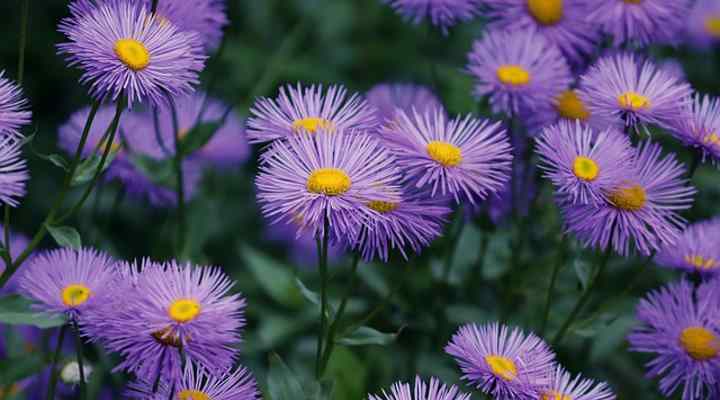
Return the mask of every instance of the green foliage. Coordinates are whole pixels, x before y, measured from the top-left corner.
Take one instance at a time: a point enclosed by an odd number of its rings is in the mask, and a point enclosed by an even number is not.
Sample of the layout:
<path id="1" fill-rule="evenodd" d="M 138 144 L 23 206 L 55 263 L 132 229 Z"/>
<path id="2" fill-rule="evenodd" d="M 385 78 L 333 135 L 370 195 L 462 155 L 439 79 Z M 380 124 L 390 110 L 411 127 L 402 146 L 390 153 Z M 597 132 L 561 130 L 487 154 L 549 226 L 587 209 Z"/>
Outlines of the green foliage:
<path id="1" fill-rule="evenodd" d="M 53 315 L 37 311 L 33 309 L 29 300 L 16 295 L 11 295 L 0 298 L 0 323 L 11 325 L 28 325 L 44 329 L 61 326 L 66 323 L 66 318 L 62 315 Z"/>

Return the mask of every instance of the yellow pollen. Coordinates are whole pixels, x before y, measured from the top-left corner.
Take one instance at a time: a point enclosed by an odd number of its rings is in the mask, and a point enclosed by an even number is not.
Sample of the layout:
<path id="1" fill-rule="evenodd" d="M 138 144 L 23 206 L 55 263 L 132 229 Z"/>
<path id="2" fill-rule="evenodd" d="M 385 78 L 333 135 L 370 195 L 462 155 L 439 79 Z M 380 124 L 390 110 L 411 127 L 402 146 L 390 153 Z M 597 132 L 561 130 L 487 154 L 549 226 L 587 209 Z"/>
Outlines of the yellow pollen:
<path id="1" fill-rule="evenodd" d="M 716 133 L 710 133 L 703 138 L 703 142 L 706 144 L 710 145 L 714 145 L 720 147 L 720 136 Z"/>
<path id="2" fill-rule="evenodd" d="M 525 85 L 529 83 L 531 79 L 530 73 L 525 69 L 521 66 L 517 65 L 501 65 L 497 70 L 497 75 L 499 80 L 503 83 L 509 85 L 516 86 L 520 86 Z"/>
<path id="3" fill-rule="evenodd" d="M 507 381 L 511 381 L 516 378 L 517 374 L 517 368 L 514 362 L 508 358 L 500 356 L 488 355 L 484 357 L 485 361 L 488 365 L 493 373 L 497 376 Z"/>
<path id="4" fill-rule="evenodd" d="M 292 126 L 294 131 L 304 130 L 310 133 L 315 133 L 318 129 L 329 130 L 334 129 L 334 125 L 332 121 L 317 117 L 309 117 L 300 119 L 293 122 Z"/>
<path id="5" fill-rule="evenodd" d="M 706 18 L 704 24 L 705 31 L 710 35 L 717 38 L 720 38 L 720 16 L 711 16 Z"/>
<path id="6" fill-rule="evenodd" d="M 556 108 L 561 117 L 571 120 L 578 120 L 585 121 L 590 117 L 590 113 L 578 96 L 574 90 L 567 90 L 560 94 L 556 100 L 557 101 Z"/>
<path id="7" fill-rule="evenodd" d="M 82 284 L 71 284 L 64 287 L 62 291 L 62 298 L 63 302 L 66 306 L 73 307 L 80 305 L 86 302 L 90 297 L 92 293 L 90 289 L 86 286 Z"/>
<path id="8" fill-rule="evenodd" d="M 716 357 L 720 351 L 720 340 L 716 337 L 714 333 L 702 327 L 693 326 L 685 329 L 681 333 L 679 341 L 684 350 L 688 353 L 689 356 L 698 361 L 705 361 Z"/>
<path id="9" fill-rule="evenodd" d="M 435 161 L 446 167 L 454 167 L 459 165 L 463 160 L 461 148 L 449 143 L 440 141 L 431 141 L 426 148 L 429 157 Z"/>
<path id="10" fill-rule="evenodd" d="M 177 393 L 178 400 L 212 400 L 208 395 L 200 391 L 191 389 L 189 390 L 183 390 Z"/>
<path id="11" fill-rule="evenodd" d="M 639 185 L 630 185 L 628 186 L 620 187 L 609 194 L 609 200 L 618 208 L 628 211 L 640 211 L 645 205 L 647 201 L 645 189 Z"/>
<path id="12" fill-rule="evenodd" d="M 182 341 L 177 333 L 173 331 L 173 327 L 169 326 L 163 329 L 152 333 L 151 336 L 157 341 L 161 344 L 178 348 L 182 347 Z M 187 336 L 184 340 L 188 341 Z"/>
<path id="13" fill-rule="evenodd" d="M 713 269 L 720 266 L 720 262 L 719 262 L 713 258 L 705 258 L 701 255 L 685 255 L 684 259 L 686 263 L 698 269 L 703 270 L 708 270 Z"/>
<path id="14" fill-rule="evenodd" d="M 650 102 L 648 98 L 642 95 L 632 91 L 628 91 L 618 96 L 618 104 L 623 108 L 629 110 L 636 111 L 646 109 L 650 107 Z"/>
<path id="15" fill-rule="evenodd" d="M 181 323 L 185 323 L 191 321 L 196 318 L 201 311 L 201 306 L 195 299 L 178 299 L 169 306 L 167 311 L 169 316 L 175 321 Z"/>
<path id="16" fill-rule="evenodd" d="M 120 39 L 115 42 L 114 49 L 116 55 L 126 66 L 134 71 L 139 71 L 144 69 L 150 64 L 150 53 L 141 41 L 129 38 L 124 39 Z"/>
<path id="17" fill-rule="evenodd" d="M 546 25 L 553 25 L 559 22 L 563 16 L 563 0 L 528 0 L 527 3 L 530 13 L 539 24 Z"/>
<path id="18" fill-rule="evenodd" d="M 573 163 L 573 172 L 576 177 L 582 180 L 587 181 L 594 181 L 597 177 L 599 173 L 599 167 L 595 161 L 587 157 L 581 156 L 577 156 Z"/>
<path id="19" fill-rule="evenodd" d="M 321 168 L 312 172 L 308 178 L 306 184 L 307 189 L 312 193 L 323 194 L 329 196 L 337 196 L 346 193 L 351 187 L 352 183 L 350 178 L 342 169 L 332 168 Z"/>
<path id="20" fill-rule="evenodd" d="M 380 213 L 388 213 L 393 211 L 397 209 L 398 205 L 397 203 L 381 201 L 371 201 L 366 205 L 370 208 Z"/>
<path id="21" fill-rule="evenodd" d="M 548 392 L 543 395 L 541 400 L 573 400 L 571 396 L 567 395 L 565 395 L 556 391 L 551 391 L 549 392 Z"/>
<path id="22" fill-rule="evenodd" d="M 110 145 L 110 152 L 112 153 L 116 153 L 120 151 L 122 144 L 116 141 L 112 141 L 114 142 Z M 107 140 L 108 139 L 104 140 L 100 143 L 99 148 L 101 152 L 104 151 L 104 150 L 106 146 Z"/>

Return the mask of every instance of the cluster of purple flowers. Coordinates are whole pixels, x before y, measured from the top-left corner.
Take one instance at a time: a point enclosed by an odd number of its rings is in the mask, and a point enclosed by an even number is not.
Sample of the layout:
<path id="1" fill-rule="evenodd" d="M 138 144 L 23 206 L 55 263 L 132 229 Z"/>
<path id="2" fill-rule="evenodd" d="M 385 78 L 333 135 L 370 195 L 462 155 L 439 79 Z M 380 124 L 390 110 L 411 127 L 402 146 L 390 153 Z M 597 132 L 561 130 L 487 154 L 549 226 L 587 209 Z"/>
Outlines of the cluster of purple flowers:
<path id="1" fill-rule="evenodd" d="M 24 137 L 21 132 L 22 128 L 30 123 L 31 113 L 28 109 L 28 102 L 23 96 L 19 87 L 4 76 L 5 72 L 0 70 L 0 204 L 15 207 L 19 204 L 19 199 L 25 195 L 26 189 L 26 184 L 29 179 L 29 173 L 24 159 L 21 154 L 22 141 Z"/>

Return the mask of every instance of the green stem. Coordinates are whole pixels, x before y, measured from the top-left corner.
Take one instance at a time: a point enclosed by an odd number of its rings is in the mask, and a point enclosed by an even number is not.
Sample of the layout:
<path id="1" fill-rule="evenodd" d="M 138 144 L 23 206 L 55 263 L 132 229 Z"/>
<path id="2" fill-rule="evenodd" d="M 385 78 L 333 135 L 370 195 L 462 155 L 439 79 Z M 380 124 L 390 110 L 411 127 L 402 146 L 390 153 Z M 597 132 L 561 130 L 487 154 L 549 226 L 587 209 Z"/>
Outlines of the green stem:
<path id="1" fill-rule="evenodd" d="M 151 11 L 153 14 L 157 11 L 159 0 L 153 0 L 152 3 L 151 7 Z"/>
<path id="2" fill-rule="evenodd" d="M 462 204 L 456 211 L 451 233 L 448 239 L 449 242 L 446 251 L 445 263 L 443 271 L 443 282 L 449 283 L 451 270 L 453 265 L 460 236 L 462 233 L 465 225 L 465 221 Z"/>
<path id="3" fill-rule="evenodd" d="M 87 397 L 85 374 L 83 362 L 82 350 L 83 346 L 82 340 L 79 329 L 77 323 L 73 322 L 73 328 L 75 336 L 76 352 L 77 361 L 79 369 L 80 383 L 79 382 L 80 396 L 80 400 L 85 400 Z"/>
<path id="4" fill-rule="evenodd" d="M 315 374 L 318 381 L 321 376 L 321 366 L 323 350 L 323 343 L 327 322 L 327 289 L 328 283 L 327 262 L 329 235 L 329 221 L 327 216 L 325 216 L 323 229 L 322 238 L 318 238 L 317 242 L 319 261 L 319 270 L 321 282 L 321 304 L 320 327 L 318 334 L 316 357 L 316 369 Z"/>
<path id="5" fill-rule="evenodd" d="M 27 41 L 27 35 L 29 15 L 29 0 L 22 0 L 21 19 L 21 27 L 19 43 L 19 53 L 17 75 L 17 81 L 18 85 L 22 85 L 24 80 L 25 58 L 25 52 Z"/>
<path id="6" fill-rule="evenodd" d="M 692 179 L 699 166 L 701 162 L 702 156 L 701 156 L 699 151 L 694 151 L 692 160 L 691 165 L 689 171 L 689 180 L 693 180 Z"/>
<path id="7" fill-rule="evenodd" d="M 179 136 L 179 125 L 177 111 L 174 101 L 170 98 L 171 111 L 174 135 L 174 145 L 175 149 L 174 160 L 174 166 L 176 177 L 178 209 L 177 210 L 178 217 L 177 236 L 177 254 L 184 255 L 186 232 L 185 194 L 184 191 L 184 181 L 182 164 L 183 160 L 183 155 L 181 149 L 181 140 Z"/>
<path id="8" fill-rule="evenodd" d="M 557 279 L 559 272 L 565 264 L 565 262 L 567 247 L 561 236 L 561 241 L 557 259 L 554 264 L 550 282 L 547 293 L 542 322 L 540 331 L 540 335 L 543 336 L 546 330 L 547 324 L 548 322 Z"/>
<path id="9" fill-rule="evenodd" d="M 53 357 L 51 365 L 50 374 L 50 381 L 48 386 L 47 395 L 47 400 L 55 400 L 55 390 L 57 385 L 58 375 L 57 370 L 57 366 L 60 356 L 62 349 L 62 345 L 67 327 L 67 324 L 64 324 L 60 329 L 56 348 Z"/>

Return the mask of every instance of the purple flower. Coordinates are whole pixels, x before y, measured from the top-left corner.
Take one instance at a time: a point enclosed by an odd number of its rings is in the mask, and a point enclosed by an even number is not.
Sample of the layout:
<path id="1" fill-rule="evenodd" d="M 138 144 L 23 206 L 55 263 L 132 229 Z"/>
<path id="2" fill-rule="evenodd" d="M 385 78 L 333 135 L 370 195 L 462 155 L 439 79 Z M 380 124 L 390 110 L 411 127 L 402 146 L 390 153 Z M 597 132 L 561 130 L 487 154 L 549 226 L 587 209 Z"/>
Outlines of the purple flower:
<path id="1" fill-rule="evenodd" d="M 90 85 L 90 94 L 97 100 L 109 97 L 115 100 L 123 93 L 128 96 L 128 106 L 149 101 L 155 104 L 166 102 L 168 95 L 177 96 L 192 92 L 194 84 L 199 83 L 198 74 L 204 67 L 204 57 L 200 40 L 195 33 L 182 32 L 174 25 L 151 13 L 145 5 L 131 0 L 116 0 L 93 6 L 88 1 L 81 1 L 70 5 L 71 17 L 62 20 L 58 28 L 69 40 L 57 46 L 60 53 L 66 55 L 69 65 L 78 66 L 84 71 L 80 82 Z"/>
<path id="2" fill-rule="evenodd" d="M 543 392 L 541 399 L 544 400 L 615 400 L 616 396 L 607 385 L 605 382 L 597 383 L 590 379 L 583 379 L 581 375 L 577 375 L 573 380 L 571 374 L 558 365 L 554 368 L 550 374 L 550 384 Z"/>
<path id="3" fill-rule="evenodd" d="M 476 119 L 469 115 L 448 120 L 443 111 L 437 110 L 421 115 L 416 111 L 411 114 L 399 111 L 396 116 L 396 122 L 386 127 L 382 134 L 388 146 L 396 157 L 398 166 L 407 179 L 414 181 L 417 188 L 429 187 L 431 195 L 452 196 L 458 204 L 462 198 L 467 199 L 473 204 L 500 190 L 510 178 L 512 156 L 510 144 L 506 132 L 501 127 L 499 122 L 493 124 L 486 120 Z"/>
<path id="4" fill-rule="evenodd" d="M 687 184 L 685 169 L 672 153 L 662 158 L 660 145 L 645 140 L 636 151 L 635 164 L 628 169 L 626 178 L 618 187 L 607 194 L 608 204 L 598 207 L 593 205 L 571 204 L 565 199 L 561 199 L 561 206 L 567 230 L 574 233 L 587 246 L 605 249 L 610 246 L 622 256 L 629 255 L 631 242 L 641 254 L 648 255 L 664 246 L 675 243 L 685 225 L 685 220 L 677 212 L 691 207 L 696 190 Z"/>
<path id="5" fill-rule="evenodd" d="M 653 359 L 647 365 L 647 376 L 651 378 L 662 377 L 660 381 L 660 390 L 664 395 L 669 397 L 682 386 L 682 400 L 695 400 L 717 398 L 720 384 L 720 329 L 717 303 L 706 297 L 711 292 L 701 288 L 697 293 L 697 300 L 694 299 L 694 289 L 692 284 L 684 280 L 669 285 L 651 293 L 641 300 L 637 308 L 637 319 L 641 322 L 628 337 L 631 351 L 655 354 Z"/>
<path id="6" fill-rule="evenodd" d="M 28 104 L 27 100 L 23 97 L 21 88 L 11 81 L 3 77 L 6 71 L 0 71 L 0 139 L 7 136 L 18 137 L 22 136 L 20 130 L 23 126 L 29 124 L 31 120 L 31 112 L 27 110 Z"/>
<path id="7" fill-rule="evenodd" d="M 77 250 L 63 248 L 37 254 L 32 259 L 22 270 L 18 283 L 18 291 L 25 296 L 35 301 L 38 309 L 53 313 L 64 313 L 71 319 L 82 323 L 86 314 L 95 312 L 109 301 L 118 282 L 118 277 L 115 267 L 115 261 L 106 254 L 88 248 Z"/>
<path id="8" fill-rule="evenodd" d="M 700 49 L 705 50 L 720 42 L 720 3 L 715 0 L 698 0 L 693 5 L 686 20 L 684 21 L 686 30 L 686 39 L 690 45 Z"/>
<path id="9" fill-rule="evenodd" d="M 381 395 L 369 395 L 367 400 L 469 400 L 471 395 L 462 393 L 456 386 L 448 386 L 438 379 L 433 377 L 426 384 L 418 375 L 413 386 L 409 383 L 397 382 L 392 385 L 389 392 L 383 390 Z"/>
<path id="10" fill-rule="evenodd" d="M 588 0 L 486 0 L 486 4 L 489 8 L 488 16 L 495 21 L 491 22 L 490 28 L 505 28 L 509 26 L 518 29 L 527 29 L 536 31 L 549 42 L 559 48 L 569 61 L 576 65 L 580 65 L 586 62 L 587 57 L 593 53 L 600 39 L 598 27 L 585 20 L 588 9 Z"/>
<path id="11" fill-rule="evenodd" d="M 115 369 L 128 371 L 150 382 L 154 382 L 159 373 L 164 380 L 173 381 L 182 378 L 181 361 L 181 350 L 187 360 L 207 369 L 214 374 L 222 373 L 232 365 L 237 355 L 236 348 L 241 341 L 240 330 L 245 325 L 244 314 L 245 301 L 239 294 L 228 294 L 233 283 L 219 268 L 194 266 L 171 261 L 160 264 L 145 260 L 140 264 L 136 263 L 121 265 L 124 275 L 123 284 L 116 289 L 113 299 L 86 320 L 88 336 L 101 342 L 111 351 L 120 353 L 124 359 Z"/>
<path id="12" fill-rule="evenodd" d="M 298 83 L 296 87 L 289 85 L 280 88 L 280 93 L 278 99 L 259 98 L 249 111 L 253 115 L 247 120 L 248 136 L 251 143 L 259 143 L 268 142 L 281 138 L 291 137 L 300 132 L 314 133 L 319 130 L 330 131 L 343 131 L 347 132 L 371 130 L 379 125 L 374 108 L 358 95 L 354 94 L 348 97 L 346 88 L 339 86 L 331 86 L 325 91 L 321 85 L 315 86 L 303 87 Z"/>
<path id="13" fill-rule="evenodd" d="M 634 151 L 627 136 L 614 130 L 596 131 L 576 121 L 575 123 L 565 122 L 546 128 L 536 142 L 542 168 L 545 172 L 544 176 L 552 181 L 558 193 L 574 204 L 604 205 L 607 201 L 607 194 L 616 189 L 626 179 L 628 168 L 633 165 Z"/>
<path id="14" fill-rule="evenodd" d="M 614 119 L 604 118 L 595 114 L 591 113 L 587 105 L 580 97 L 576 89 L 568 89 L 559 94 L 551 104 L 534 111 L 522 113 L 521 118 L 528 126 L 529 134 L 533 136 L 541 132 L 543 128 L 562 121 L 579 121 L 597 130 L 604 130 L 610 127 L 621 127 Z"/>
<path id="15" fill-rule="evenodd" d="M 439 27 L 443 33 L 447 34 L 448 28 L 461 22 L 466 22 L 475 18 L 479 13 L 482 0 L 381 0 L 385 3 L 389 5 L 406 19 L 417 25 L 427 19 L 435 26 Z"/>
<path id="16" fill-rule="evenodd" d="M 587 106 L 592 114 L 628 126 L 635 126 L 639 124 L 658 124 L 666 127 L 690 101 L 691 90 L 690 86 L 666 71 L 657 67 L 650 61 L 639 62 L 635 55 L 630 53 L 622 53 L 603 57 L 581 78 L 580 97 Z"/>
<path id="17" fill-rule="evenodd" d="M 397 109 L 410 113 L 415 109 L 418 113 L 423 114 L 438 109 L 443 109 L 442 103 L 432 90 L 424 86 L 411 84 L 401 84 L 397 83 L 393 84 L 383 83 L 375 86 L 366 93 L 367 102 L 377 109 L 378 120 L 382 122 L 393 121 Z"/>
<path id="18" fill-rule="evenodd" d="M 682 33 L 688 11 L 688 2 L 681 0 L 607 0 L 599 2 L 591 2 L 586 19 L 589 22 L 599 25 L 603 33 L 607 34 L 613 37 L 616 47 L 632 41 L 642 45 L 648 45 L 654 43 L 677 43 Z"/>
<path id="19" fill-rule="evenodd" d="M 501 400 L 517 399 L 522 400 L 535 400 L 539 398 L 541 388 L 546 387 L 550 384 L 549 375 L 550 368 L 553 367 L 555 355 L 544 341 L 532 333 L 527 335 L 518 328 L 511 330 L 497 322 L 480 326 L 473 324 L 462 326 L 447 345 L 445 351 L 456 359 L 464 375 L 463 379 L 475 386 L 483 392 Z"/>
<path id="20" fill-rule="evenodd" d="M 530 30 L 514 31 L 490 30 L 484 38 L 475 42 L 469 56 L 468 72 L 475 78 L 474 94 L 479 98 L 489 96 L 493 112 L 515 115 L 523 111 L 531 111 L 548 106 L 565 90 L 569 87 L 571 80 L 570 70 L 564 58 L 558 49 L 538 34 Z"/>
<path id="21" fill-rule="evenodd" d="M 701 153 L 703 162 L 707 160 L 716 165 L 720 159 L 720 103 L 717 98 L 713 98 L 709 96 L 696 95 L 679 116 L 675 115 L 670 125 L 671 128 L 670 133 L 684 143 L 684 145 L 695 149 Z"/>
<path id="22" fill-rule="evenodd" d="M 229 24 L 225 8 L 225 0 L 163 0 L 158 2 L 158 6 L 157 13 L 161 22 L 165 18 L 175 25 L 179 30 L 189 32 L 194 32 L 198 34 L 203 45 L 208 50 L 212 50 L 217 49 L 222 39 L 224 27 Z M 150 7 L 152 0 L 143 0 L 146 7 Z"/>
<path id="23" fill-rule="evenodd" d="M 379 213 L 364 205 L 368 200 L 395 202 L 399 200 L 398 177 L 395 166 L 395 161 L 375 137 L 361 134 L 347 134 L 341 131 L 329 132 L 319 131 L 313 134 L 302 133 L 283 141 L 276 141 L 268 151 L 268 156 L 256 179 L 257 197 L 265 217 L 274 223 L 296 223 L 299 227 L 298 236 L 305 235 L 315 238 L 321 237 L 327 221 L 331 243 L 341 242 L 347 237 L 355 237 L 368 218 Z"/>
<path id="24" fill-rule="evenodd" d="M 27 169 L 26 162 L 21 153 L 21 143 L 15 138 L 9 137 L 0 140 L 0 203 L 14 207 L 19 204 L 19 199 L 23 197 L 26 193 L 26 183 L 30 178 L 29 173 Z"/>
<path id="25" fill-rule="evenodd" d="M 715 218 L 710 220 L 702 221 L 691 225 L 685 230 L 674 244 L 663 247 L 655 258 L 655 262 L 659 265 L 670 268 L 674 268 L 690 272 L 698 272 L 706 274 L 715 274 L 720 268 L 720 246 L 717 245 L 717 238 L 720 237 L 720 218 Z"/>

